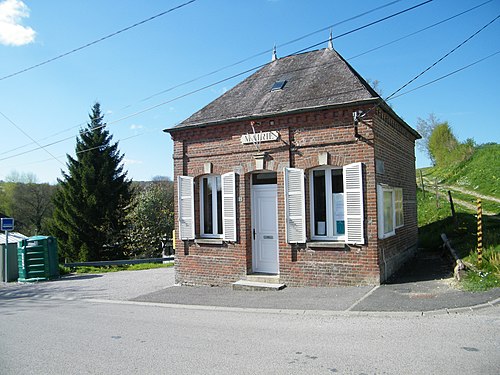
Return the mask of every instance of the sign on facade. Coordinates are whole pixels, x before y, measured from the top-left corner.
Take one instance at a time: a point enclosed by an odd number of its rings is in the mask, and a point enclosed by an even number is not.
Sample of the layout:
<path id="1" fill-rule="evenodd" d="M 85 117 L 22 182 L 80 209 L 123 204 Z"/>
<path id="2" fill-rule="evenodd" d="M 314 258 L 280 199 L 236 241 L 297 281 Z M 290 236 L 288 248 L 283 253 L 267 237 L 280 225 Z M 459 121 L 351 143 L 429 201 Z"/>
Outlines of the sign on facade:
<path id="1" fill-rule="evenodd" d="M 251 134 L 246 134 L 241 136 L 241 143 L 244 144 L 248 144 L 255 143 L 253 144 L 264 142 L 275 141 L 279 140 L 280 135 L 278 131 L 270 131 L 268 132 L 262 132 Z"/>

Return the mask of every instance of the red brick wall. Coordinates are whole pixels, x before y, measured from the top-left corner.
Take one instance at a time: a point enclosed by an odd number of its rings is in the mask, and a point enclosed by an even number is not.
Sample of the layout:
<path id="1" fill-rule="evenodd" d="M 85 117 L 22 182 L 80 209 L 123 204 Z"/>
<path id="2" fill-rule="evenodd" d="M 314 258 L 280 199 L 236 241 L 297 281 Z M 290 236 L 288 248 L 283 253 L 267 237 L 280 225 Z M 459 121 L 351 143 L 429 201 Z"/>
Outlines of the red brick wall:
<path id="1" fill-rule="evenodd" d="M 377 117 L 375 121 L 375 158 L 384 162 L 384 173 L 376 173 L 376 181 L 394 187 L 401 187 L 403 191 L 403 201 L 404 225 L 400 228 L 396 228 L 396 235 L 385 239 L 380 239 L 378 243 L 381 275 L 381 281 L 385 280 L 404 263 L 413 256 L 417 248 L 418 231 L 416 199 L 416 185 L 414 149 L 415 143 L 414 138 L 386 113 L 380 109 L 377 113 Z"/>
<path id="2" fill-rule="evenodd" d="M 394 130 L 379 113 L 372 111 L 359 126 L 360 141 L 354 137 L 352 112 L 359 109 L 367 111 L 370 107 L 351 107 L 267 118 L 258 120 L 257 131 L 278 131 L 281 136 L 281 141 L 261 143 L 261 151 L 267 151 L 269 155 L 266 165 L 266 170 L 278 172 L 278 216 L 280 280 L 291 286 L 309 285 L 314 286 L 376 284 L 385 279 L 386 269 L 381 266 L 388 257 L 398 253 L 400 248 L 416 241 L 416 232 L 412 230 L 417 216 L 410 202 L 414 197 L 415 191 L 409 188 L 412 175 L 414 186 L 414 166 L 413 139 L 403 131 Z M 195 177 L 195 212 L 197 238 L 199 231 L 199 186 L 197 177 L 204 175 L 204 163 L 211 162 L 213 167 L 212 173 L 219 174 L 235 171 L 238 175 L 237 194 L 238 198 L 238 239 L 236 243 L 218 245 L 176 241 L 176 277 L 178 283 L 204 285 L 225 285 L 240 279 L 252 270 L 250 178 L 256 164 L 253 155 L 257 153 L 254 145 L 241 145 L 240 136 L 252 132 L 249 120 L 227 124 L 210 126 L 173 132 L 174 148 L 174 176 L 187 175 Z M 309 223 L 309 169 L 318 166 L 318 155 L 323 152 L 329 153 L 328 165 L 340 166 L 356 162 L 363 162 L 365 226 L 365 245 L 340 248 L 309 248 L 303 245 L 286 244 L 283 169 L 289 166 L 305 169 L 306 178 L 306 222 Z M 391 137 L 407 137 L 403 152 L 410 153 L 400 161 L 386 162 L 386 167 L 391 173 L 384 177 L 396 176 L 399 169 L 413 169 L 405 173 L 405 221 L 411 225 L 402 229 L 405 238 L 379 241 L 377 235 L 377 215 L 376 182 L 379 177 L 375 173 L 375 158 L 397 157 L 394 147 L 400 141 Z M 389 138 L 384 137 L 384 132 L 389 132 Z M 309 239 L 310 230 L 307 224 L 307 235 Z M 374 146 L 379 138 L 381 144 Z M 374 119 L 375 129 L 371 126 Z M 175 196 L 177 208 L 177 190 Z"/>

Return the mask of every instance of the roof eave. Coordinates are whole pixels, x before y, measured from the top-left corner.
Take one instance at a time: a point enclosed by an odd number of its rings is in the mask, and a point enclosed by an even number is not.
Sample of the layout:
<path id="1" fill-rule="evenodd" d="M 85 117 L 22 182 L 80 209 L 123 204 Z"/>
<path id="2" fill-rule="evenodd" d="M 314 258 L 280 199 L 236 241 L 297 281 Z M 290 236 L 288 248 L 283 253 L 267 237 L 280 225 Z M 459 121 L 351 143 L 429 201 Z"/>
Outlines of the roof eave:
<path id="1" fill-rule="evenodd" d="M 214 121 L 193 123 L 188 125 L 178 126 L 171 128 L 167 128 L 162 131 L 170 133 L 196 128 L 225 124 L 233 122 L 260 119 L 275 116 L 281 116 L 309 112 L 315 110 L 322 110 L 345 107 L 349 106 L 369 104 L 378 102 L 380 98 L 369 98 L 371 99 L 366 99 L 342 103 L 318 106 L 305 107 L 298 109 L 283 111 L 265 113 L 253 115 L 247 115 L 239 117 L 235 117 Z"/>
<path id="2" fill-rule="evenodd" d="M 414 136 L 416 140 L 422 138 L 422 136 L 415 130 L 404 120 L 382 99 L 380 98 L 379 106 L 381 107 L 397 120 L 401 125 L 405 128 Z"/>

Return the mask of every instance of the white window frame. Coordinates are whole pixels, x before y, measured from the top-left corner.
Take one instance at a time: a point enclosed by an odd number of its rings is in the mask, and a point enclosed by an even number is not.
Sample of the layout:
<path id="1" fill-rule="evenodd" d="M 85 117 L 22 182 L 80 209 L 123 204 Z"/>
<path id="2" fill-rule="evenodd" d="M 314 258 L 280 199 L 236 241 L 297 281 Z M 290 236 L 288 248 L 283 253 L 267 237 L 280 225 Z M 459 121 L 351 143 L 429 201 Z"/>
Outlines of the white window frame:
<path id="1" fill-rule="evenodd" d="M 212 213 L 213 233 L 205 233 L 204 222 L 204 207 L 203 180 L 211 180 L 212 186 L 217 187 L 217 178 L 219 179 L 219 183 L 222 190 L 222 184 L 221 175 L 211 174 L 209 175 L 204 175 L 199 178 L 199 189 L 200 203 L 199 207 L 200 217 L 200 238 L 209 238 L 222 239 L 224 235 L 218 233 L 219 229 L 218 216 L 219 210 L 221 213 L 221 217 L 223 210 L 221 202 L 220 208 L 217 201 L 217 189 L 212 189 Z M 222 222 L 219 224 L 223 227 L 223 222 L 224 218 L 222 216 Z M 221 227 L 222 233 L 223 229 Z"/>
<path id="2" fill-rule="evenodd" d="M 310 204 L 310 234 L 312 240 L 321 241 L 346 241 L 346 232 L 347 228 L 345 226 L 345 233 L 342 235 L 335 235 L 333 204 L 333 199 L 331 179 L 331 170 L 339 170 L 343 172 L 343 167 L 319 167 L 310 170 L 309 174 Z M 314 209 L 314 180 L 313 175 L 315 171 L 321 171 L 321 170 L 325 171 L 326 208 L 326 215 L 327 219 L 326 232 L 325 236 L 315 234 Z M 344 222 L 346 225 L 346 214 L 344 209 Z M 343 192 L 345 193 L 345 186 L 343 186 Z M 345 194 L 343 199 L 345 200 Z"/>
<path id="3" fill-rule="evenodd" d="M 378 225 L 378 235 L 379 239 L 384 239 L 396 235 L 396 208 L 395 203 L 396 189 L 390 186 L 383 184 L 379 184 L 377 187 L 377 197 Z M 391 195 L 391 202 L 392 212 L 390 213 L 392 218 L 392 226 L 391 230 L 385 231 L 385 206 L 386 200 L 385 195 L 388 191 Z"/>
<path id="4" fill-rule="evenodd" d="M 401 188 L 394 188 L 394 197 L 395 203 L 394 201 L 395 219 L 395 228 L 400 228 L 405 225 L 404 224 L 404 217 L 403 196 L 403 189 Z"/>

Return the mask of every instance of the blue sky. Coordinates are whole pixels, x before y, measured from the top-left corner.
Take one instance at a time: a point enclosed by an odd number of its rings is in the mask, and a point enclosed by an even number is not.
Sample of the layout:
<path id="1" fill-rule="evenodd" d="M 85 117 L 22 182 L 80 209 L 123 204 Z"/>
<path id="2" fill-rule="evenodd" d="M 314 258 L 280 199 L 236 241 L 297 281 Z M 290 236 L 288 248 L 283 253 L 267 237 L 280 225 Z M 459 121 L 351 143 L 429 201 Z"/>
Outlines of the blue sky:
<path id="1" fill-rule="evenodd" d="M 77 132 L 88 120 L 88 113 L 95 100 L 100 102 L 114 140 L 118 141 L 129 177 L 135 180 L 148 180 L 157 175 L 172 177 L 172 141 L 161 129 L 172 127 L 244 79 L 249 73 L 176 100 L 180 96 L 270 61 L 272 47 L 276 43 L 278 57 L 289 55 L 327 39 L 330 26 L 386 4 L 390 5 L 334 27 L 334 37 L 420 3 L 425 0 L 305 1 L 301 0 L 197 0 L 190 4 L 60 59 L 0 81 L 0 181 L 12 173 L 35 173 L 39 181 L 55 183 L 65 166 L 67 153 L 73 154 Z M 351 58 L 481 4 L 487 0 L 435 0 L 402 15 L 334 40 L 334 46 L 365 79 L 379 80 L 383 98 L 389 95 L 443 56 L 500 14 L 500 0 L 495 0 L 450 21 L 356 58 Z M 49 0 L 40 1 L 0 0 L 0 78 L 60 55 L 186 2 L 187 0 L 164 1 L 94 0 L 77 1 Z M 498 89 L 500 85 L 500 53 L 440 81 L 390 101 L 396 112 L 415 129 L 418 117 L 427 118 L 430 113 L 449 122 L 459 140 L 473 138 L 477 143 L 500 142 L 500 137 L 496 117 L 500 104 Z M 410 85 L 411 89 L 452 72 L 500 50 L 500 18 Z M 255 55 L 259 55 L 240 64 L 158 95 L 152 95 Z M 430 161 L 417 150 L 417 167 L 428 166 Z M 327 29 L 293 43 L 288 42 L 327 27 Z M 54 143 L 42 150 L 30 138 L 42 145 Z M 325 43 L 312 49 L 327 47 Z"/>

